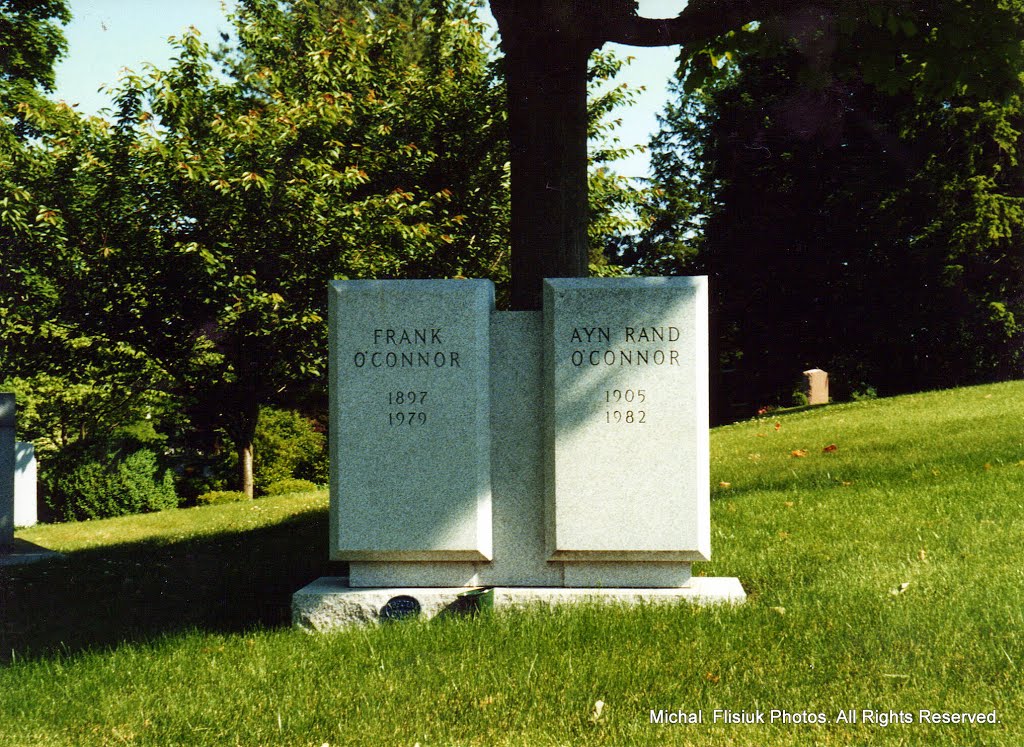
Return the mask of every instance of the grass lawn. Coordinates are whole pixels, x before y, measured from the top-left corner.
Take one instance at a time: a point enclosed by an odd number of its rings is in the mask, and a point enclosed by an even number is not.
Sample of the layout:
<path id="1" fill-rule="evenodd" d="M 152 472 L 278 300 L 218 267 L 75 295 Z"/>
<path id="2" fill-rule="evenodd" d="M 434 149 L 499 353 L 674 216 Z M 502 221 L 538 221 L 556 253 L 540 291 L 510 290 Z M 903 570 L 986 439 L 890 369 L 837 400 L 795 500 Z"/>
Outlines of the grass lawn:
<path id="1" fill-rule="evenodd" d="M 66 553 L 66 559 L 0 571 L 0 745 L 631 745 L 1024 745 L 1024 381 L 817 409 L 725 427 L 712 432 L 712 562 L 697 566 L 698 573 L 738 576 L 751 597 L 740 607 L 583 607 L 398 624 L 313 637 L 288 628 L 289 595 L 308 581 L 339 570 L 327 562 L 326 495 L 309 494 L 89 523 L 41 526 L 17 536 Z M 824 723 L 716 724 L 715 709 L 749 713 L 787 711 L 791 721 L 828 720 Z M 995 712 L 996 724 L 924 723 L 921 710 L 946 714 Z M 651 710 L 702 714 L 704 724 L 651 724 Z M 853 709 L 857 723 L 843 723 L 837 714 Z"/>

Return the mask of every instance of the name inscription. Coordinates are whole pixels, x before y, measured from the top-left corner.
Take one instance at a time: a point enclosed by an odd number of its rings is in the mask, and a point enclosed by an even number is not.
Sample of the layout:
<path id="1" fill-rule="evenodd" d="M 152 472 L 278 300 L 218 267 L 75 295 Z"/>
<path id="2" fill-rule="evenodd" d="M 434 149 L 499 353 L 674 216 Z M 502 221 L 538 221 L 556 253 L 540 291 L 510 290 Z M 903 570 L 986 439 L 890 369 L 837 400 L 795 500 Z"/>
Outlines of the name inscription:
<path id="1" fill-rule="evenodd" d="M 460 353 L 454 350 L 375 350 L 367 349 L 354 352 L 352 361 L 355 368 L 461 368 Z M 377 348 L 442 346 L 445 344 L 442 336 L 443 328 L 379 328 L 372 331 L 373 346 Z"/>
<path id="2" fill-rule="evenodd" d="M 606 343 L 608 347 L 572 350 L 568 356 L 573 367 L 596 366 L 664 366 L 680 366 L 679 350 L 671 347 L 655 346 L 659 343 L 675 343 L 682 337 L 679 328 L 674 326 L 650 327 L 639 327 L 625 326 L 618 330 L 605 326 L 587 327 L 572 327 L 569 343 Z M 611 345 L 646 345 L 646 347 L 612 347 Z"/>

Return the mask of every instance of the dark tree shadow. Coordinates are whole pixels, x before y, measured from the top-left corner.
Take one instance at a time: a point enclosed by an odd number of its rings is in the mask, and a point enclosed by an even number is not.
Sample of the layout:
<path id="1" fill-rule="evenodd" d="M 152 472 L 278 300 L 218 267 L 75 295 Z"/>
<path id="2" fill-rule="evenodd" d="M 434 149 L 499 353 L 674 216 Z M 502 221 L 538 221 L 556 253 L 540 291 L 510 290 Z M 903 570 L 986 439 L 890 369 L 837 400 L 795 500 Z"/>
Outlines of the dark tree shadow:
<path id="1" fill-rule="evenodd" d="M 347 575 L 345 564 L 328 562 L 326 510 L 298 515 L 271 527 L 172 542 L 146 541 L 66 553 L 62 559 L 22 567 L 0 567 L 0 663 L 151 640 L 170 633 L 196 629 L 220 633 L 289 626 L 291 594 L 322 575 Z"/>

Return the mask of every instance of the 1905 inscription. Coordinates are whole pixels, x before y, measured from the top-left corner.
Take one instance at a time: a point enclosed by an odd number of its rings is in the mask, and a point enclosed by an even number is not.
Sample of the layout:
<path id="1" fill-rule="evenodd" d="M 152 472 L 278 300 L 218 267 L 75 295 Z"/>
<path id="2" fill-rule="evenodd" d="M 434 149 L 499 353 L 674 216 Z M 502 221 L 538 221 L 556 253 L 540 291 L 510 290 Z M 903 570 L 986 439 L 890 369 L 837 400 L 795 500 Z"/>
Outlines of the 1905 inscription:
<path id="1" fill-rule="evenodd" d="M 606 409 L 605 414 L 605 423 L 610 424 L 624 424 L 629 425 L 647 423 L 647 410 L 631 409 L 630 404 L 641 405 L 647 401 L 647 390 L 626 388 L 626 389 L 605 390 L 605 405 L 624 405 L 625 409 Z"/>

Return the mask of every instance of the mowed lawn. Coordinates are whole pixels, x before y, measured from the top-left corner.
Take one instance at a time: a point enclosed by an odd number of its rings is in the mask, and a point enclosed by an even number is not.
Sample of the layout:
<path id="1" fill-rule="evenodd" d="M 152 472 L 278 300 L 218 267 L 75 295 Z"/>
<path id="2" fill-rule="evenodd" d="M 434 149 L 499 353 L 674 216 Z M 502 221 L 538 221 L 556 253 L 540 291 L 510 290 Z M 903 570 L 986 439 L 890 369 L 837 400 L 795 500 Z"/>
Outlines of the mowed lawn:
<path id="1" fill-rule="evenodd" d="M 17 536 L 66 553 L 63 560 L 0 570 L 0 745 L 792 745 L 1022 745 L 1024 736 L 1024 381 L 821 408 L 733 425 L 712 431 L 712 562 L 697 566 L 697 573 L 739 577 L 750 598 L 741 606 L 582 607 L 497 613 L 474 618 L 406 622 L 313 637 L 288 625 L 289 594 L 310 580 L 342 569 L 327 562 L 326 494 L 314 493 L 105 521 L 36 527 Z M 954 723 L 979 715 L 996 723 Z M 699 716 L 704 723 L 666 723 Z"/>

